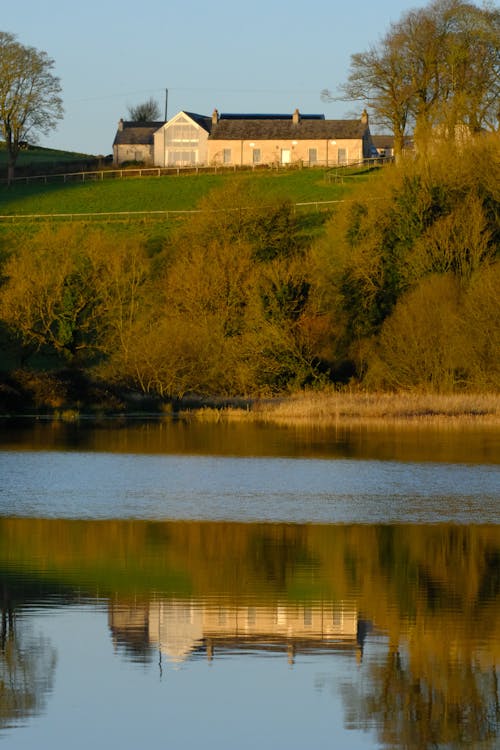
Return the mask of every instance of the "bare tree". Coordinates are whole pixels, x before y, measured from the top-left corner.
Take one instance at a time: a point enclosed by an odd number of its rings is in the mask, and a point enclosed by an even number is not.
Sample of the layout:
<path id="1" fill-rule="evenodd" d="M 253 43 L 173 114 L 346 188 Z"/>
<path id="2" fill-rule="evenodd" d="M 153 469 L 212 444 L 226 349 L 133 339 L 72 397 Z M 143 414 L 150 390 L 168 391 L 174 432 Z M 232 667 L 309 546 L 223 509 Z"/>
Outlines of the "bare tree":
<path id="1" fill-rule="evenodd" d="M 0 32 L 0 131 L 5 139 L 8 157 L 8 182 L 13 178 L 16 162 L 22 142 L 35 137 L 37 133 L 48 133 L 63 115 L 60 80 L 53 73 L 54 62 L 45 52 L 20 44 L 14 35 L 7 32 Z"/>
<path id="2" fill-rule="evenodd" d="M 160 120 L 161 114 L 158 102 L 155 99 L 151 98 L 146 101 L 135 106 L 128 106 L 128 113 L 131 121 L 142 122 L 152 122 Z"/>
<path id="3" fill-rule="evenodd" d="M 389 33 L 377 47 L 371 47 L 367 52 L 354 54 L 351 59 L 351 71 L 348 82 L 342 87 L 347 98 L 364 102 L 373 113 L 375 122 L 390 130 L 394 136 L 394 150 L 397 158 L 403 150 L 405 133 L 410 116 L 412 81 L 404 61 L 398 50 L 398 40 Z"/>

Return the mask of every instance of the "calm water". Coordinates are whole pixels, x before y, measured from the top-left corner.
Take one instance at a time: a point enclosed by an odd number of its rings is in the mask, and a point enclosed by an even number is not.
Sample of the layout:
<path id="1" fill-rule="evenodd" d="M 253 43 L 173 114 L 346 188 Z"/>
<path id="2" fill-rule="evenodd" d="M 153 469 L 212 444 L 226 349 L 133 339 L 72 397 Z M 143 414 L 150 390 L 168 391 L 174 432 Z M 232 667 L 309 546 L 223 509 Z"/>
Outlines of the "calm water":
<path id="1" fill-rule="evenodd" d="M 123 749 L 154 746 L 178 748 L 300 748 L 322 745 L 341 748 L 498 748 L 500 744 L 500 502 L 499 435 L 493 431 L 314 432 L 168 423 L 114 427 L 7 423 L 0 431 L 0 566 L 2 605 L 0 668 L 0 742 L 11 748 L 115 746 Z"/>

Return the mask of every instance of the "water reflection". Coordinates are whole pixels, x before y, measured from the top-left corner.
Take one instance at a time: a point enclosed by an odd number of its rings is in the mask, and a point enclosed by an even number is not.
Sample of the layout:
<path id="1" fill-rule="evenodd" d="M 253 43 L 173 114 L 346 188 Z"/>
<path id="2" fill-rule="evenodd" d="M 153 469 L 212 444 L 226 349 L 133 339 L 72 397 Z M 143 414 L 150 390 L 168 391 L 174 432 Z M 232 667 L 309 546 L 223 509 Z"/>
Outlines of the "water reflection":
<path id="1" fill-rule="evenodd" d="M 254 604 L 235 606 L 229 601 L 216 605 L 196 600 L 154 599 L 146 603 L 131 605 L 115 602 L 110 606 L 109 625 L 116 648 L 123 648 L 126 655 L 134 659 L 148 656 L 157 649 L 171 665 L 202 656 L 210 661 L 231 653 L 259 651 L 286 654 L 289 664 L 293 664 L 297 653 L 317 652 L 322 650 L 351 649 L 361 661 L 363 643 L 370 624 L 359 619 L 355 603 L 339 602 L 328 602 L 300 604 L 275 603 L 271 605 Z"/>
<path id="2" fill-rule="evenodd" d="M 1 610 L 0 657 L 0 729 L 4 729 L 15 725 L 29 717 L 35 716 L 45 709 L 47 696 L 52 689 L 56 663 L 56 652 L 50 641 L 40 633 L 33 632 L 29 621 L 20 619 L 8 600 L 8 589 L 4 589 L 4 599 Z"/>
<path id="3" fill-rule="evenodd" d="M 0 445 L 1 449 L 94 451 L 135 454 L 167 454 L 188 455 L 335 458 L 499 464 L 500 460 L 500 432 L 494 427 L 475 427 L 471 425 L 430 427 L 426 425 L 407 428 L 398 427 L 332 426 L 323 428 L 313 427 L 281 427 L 255 424 L 193 423 L 164 419 L 146 422 L 116 421 L 66 423 L 49 421 L 11 420 L 0 421 Z"/>
<path id="4" fill-rule="evenodd" d="M 415 659 L 411 648 L 405 648 L 403 644 L 390 644 L 383 659 L 371 663 L 364 679 L 345 685 L 343 690 L 348 727 L 366 729 L 375 726 L 381 743 L 390 748 L 445 748 L 498 747 L 500 713 L 497 665 L 485 666 L 472 654 L 445 662 L 432 655 L 422 663 Z"/>
<path id="5" fill-rule="evenodd" d="M 42 710 L 52 682 L 57 645 L 14 629 L 15 621 L 28 625 L 40 608 L 57 609 L 97 598 L 99 610 L 107 612 L 108 636 L 114 644 L 115 658 L 134 665 L 141 663 L 156 674 L 180 667 L 191 671 L 199 661 L 224 665 L 239 657 L 276 656 L 295 670 L 305 669 L 303 658 L 314 658 L 317 665 L 316 689 L 326 690 L 330 665 L 342 656 L 351 659 L 341 687 L 345 727 L 374 731 L 383 747 L 411 748 L 495 746 L 499 739 L 500 705 L 498 666 L 500 659 L 500 526 L 410 525 L 347 526 L 192 522 L 81 521 L 5 518 L 0 519 L 0 569 L 4 602 L 1 679 L 14 686 L 15 693 L 2 692 L 1 715 L 6 723 L 14 720 L 12 706 L 25 717 Z M 266 665 L 259 662 L 262 683 L 266 683 Z"/>

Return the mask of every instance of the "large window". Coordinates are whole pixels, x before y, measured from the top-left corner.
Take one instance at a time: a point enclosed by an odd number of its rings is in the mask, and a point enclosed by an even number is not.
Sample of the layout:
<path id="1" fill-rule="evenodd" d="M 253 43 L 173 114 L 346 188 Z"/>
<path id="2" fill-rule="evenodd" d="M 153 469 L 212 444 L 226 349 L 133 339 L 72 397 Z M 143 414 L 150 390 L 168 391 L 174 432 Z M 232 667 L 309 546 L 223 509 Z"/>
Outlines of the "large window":
<path id="1" fill-rule="evenodd" d="M 166 128 L 166 147 L 189 148 L 198 148 L 199 140 L 199 129 L 192 123 L 183 117 L 179 117 L 174 123 Z"/>
<path id="2" fill-rule="evenodd" d="M 182 150 L 169 150 L 168 155 L 168 162 L 170 165 L 181 166 L 189 166 L 197 163 L 196 151 Z"/>
<path id="3" fill-rule="evenodd" d="M 203 132 L 193 122 L 183 115 L 175 119 L 172 123 L 166 126 L 165 133 L 165 164 L 171 166 L 191 166 L 199 163 L 200 143 L 200 136 Z"/>

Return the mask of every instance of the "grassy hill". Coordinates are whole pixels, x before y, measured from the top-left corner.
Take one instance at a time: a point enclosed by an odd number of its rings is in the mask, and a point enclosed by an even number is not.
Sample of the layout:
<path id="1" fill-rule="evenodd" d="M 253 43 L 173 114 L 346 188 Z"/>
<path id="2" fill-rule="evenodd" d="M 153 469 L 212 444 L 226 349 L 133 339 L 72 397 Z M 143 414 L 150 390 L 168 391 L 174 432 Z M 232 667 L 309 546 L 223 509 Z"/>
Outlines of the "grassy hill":
<path id="1" fill-rule="evenodd" d="M 314 169 L 228 173 L 209 174 L 205 173 L 122 179 L 111 179 L 64 183 L 60 181 L 50 182 L 36 181 L 28 183 L 16 182 L 12 186 L 0 185 L 0 215 L 109 212 L 134 211 L 192 210 L 196 208 L 200 200 L 212 190 L 236 181 L 244 181 L 264 201 L 287 199 L 294 203 L 337 200 L 345 196 L 353 183 L 369 178 L 369 170 L 365 168 L 353 169 L 342 171 L 342 181 L 337 181 L 334 170 Z"/>
<path id="2" fill-rule="evenodd" d="M 67 171 L 99 168 L 103 161 L 102 157 L 86 154 L 28 145 L 20 151 L 16 164 L 16 175 L 21 176 L 28 176 L 40 174 L 53 174 Z M 0 179 L 5 179 L 7 175 L 7 153 L 5 142 L 0 141 Z"/>
<path id="3" fill-rule="evenodd" d="M 124 179 L 100 178 L 83 182 L 48 181 L 18 182 L 0 189 L 0 259 L 3 277 L 0 292 L 0 367 L 16 376 L 5 384 L 5 397 L 23 406 L 56 409 L 116 403 L 126 409 L 127 388 L 139 389 L 152 399 L 180 398 L 189 393 L 216 398 L 280 395 L 324 384 L 360 383 L 369 389 L 417 389 L 440 392 L 499 390 L 498 285 L 500 278 L 498 220 L 498 135 L 473 141 L 467 151 L 452 149 L 377 170 L 265 169 L 257 171 L 186 174 Z M 158 221 L 127 221 L 127 212 L 147 212 L 178 211 Z M 29 219 L 30 213 L 49 217 L 58 213 L 80 218 L 73 223 Z M 332 213 L 314 209 L 319 201 L 331 201 Z M 312 211 L 296 211 L 293 206 L 310 200 Z M 104 380 L 96 397 L 93 376 Z M 112 212 L 122 212 L 120 224 L 111 220 Z M 100 214 L 93 227 L 88 215 Z M 57 367 L 57 382 L 50 378 Z"/>

